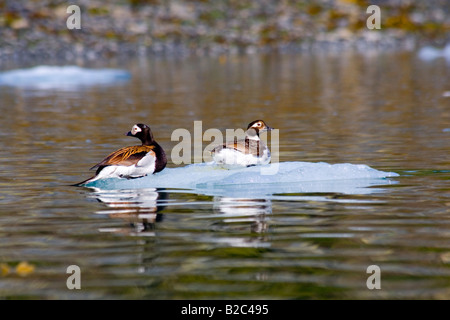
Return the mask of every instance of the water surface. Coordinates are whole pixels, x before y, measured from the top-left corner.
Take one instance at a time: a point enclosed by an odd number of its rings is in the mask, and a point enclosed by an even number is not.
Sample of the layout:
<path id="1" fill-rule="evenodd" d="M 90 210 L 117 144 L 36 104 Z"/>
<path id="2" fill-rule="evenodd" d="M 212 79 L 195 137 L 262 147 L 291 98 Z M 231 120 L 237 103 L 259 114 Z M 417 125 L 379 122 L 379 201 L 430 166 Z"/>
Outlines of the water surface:
<path id="1" fill-rule="evenodd" d="M 129 61 L 109 61 L 83 67 L 124 69 L 132 73 L 128 82 L 59 88 L 0 86 L 0 167 L 0 263 L 10 268 L 0 276 L 0 298 L 49 299 L 81 298 L 112 299 L 389 299 L 395 298 L 450 299 L 450 99 L 444 95 L 449 89 L 449 66 L 444 59 L 421 61 L 414 52 L 348 52 L 177 58 L 145 58 Z M 88 169 L 113 150 L 138 142 L 124 135 L 137 122 L 150 124 L 157 140 L 169 154 L 178 141 L 170 141 L 173 130 L 184 127 L 194 135 L 193 121 L 202 120 L 203 132 L 209 128 L 241 128 L 259 117 L 280 131 L 279 158 L 281 162 L 293 161 L 362 164 L 381 171 L 396 172 L 399 176 L 367 182 L 354 180 L 346 184 L 305 182 L 292 188 L 278 190 L 269 186 L 264 194 L 230 192 L 212 193 L 174 188 L 146 188 L 103 191 L 69 186 L 90 176 Z M 68 290 L 66 268 L 77 264 L 82 270 L 81 290 Z M 381 270 L 381 290 L 369 290 L 366 285 L 369 265 L 378 265 Z M 35 271 L 20 276 L 14 269 L 22 260 L 32 264 Z M 28 67 L 20 65 L 3 65 L 3 70 Z M 168 168 L 179 167 L 169 161 Z"/>

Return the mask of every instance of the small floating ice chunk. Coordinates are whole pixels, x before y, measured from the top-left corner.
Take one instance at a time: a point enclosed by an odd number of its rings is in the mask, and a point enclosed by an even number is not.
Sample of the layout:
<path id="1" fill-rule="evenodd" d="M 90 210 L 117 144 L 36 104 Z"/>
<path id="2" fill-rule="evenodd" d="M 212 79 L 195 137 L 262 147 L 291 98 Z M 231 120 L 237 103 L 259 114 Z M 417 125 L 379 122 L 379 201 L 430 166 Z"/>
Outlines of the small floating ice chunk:
<path id="1" fill-rule="evenodd" d="M 426 46 L 422 48 L 418 51 L 418 55 L 420 59 L 427 61 L 430 61 L 442 57 L 448 60 L 450 60 L 450 43 L 449 43 L 442 49 L 431 46 Z"/>
<path id="2" fill-rule="evenodd" d="M 89 69 L 76 66 L 47 66 L 43 65 L 27 69 L 19 69 L 0 72 L 0 85 L 10 86 L 33 89 L 46 90 L 52 89 L 59 90 L 77 90 L 81 88 L 96 85 L 110 85 L 127 82 L 131 77 L 130 73 L 126 70 L 114 69 Z"/>

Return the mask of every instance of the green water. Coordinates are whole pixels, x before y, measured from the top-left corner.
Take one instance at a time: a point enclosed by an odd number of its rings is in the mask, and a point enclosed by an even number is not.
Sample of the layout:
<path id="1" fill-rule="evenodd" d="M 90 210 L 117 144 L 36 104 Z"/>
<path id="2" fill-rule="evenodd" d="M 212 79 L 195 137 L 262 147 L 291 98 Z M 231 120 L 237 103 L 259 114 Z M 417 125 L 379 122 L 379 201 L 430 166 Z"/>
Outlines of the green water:
<path id="1" fill-rule="evenodd" d="M 10 269 L 0 274 L 0 298 L 47 299 L 349 299 L 450 299 L 450 98 L 443 96 L 449 88 L 449 65 L 442 59 L 423 63 L 411 52 L 375 52 L 361 54 L 352 52 L 183 58 L 157 58 L 104 62 L 88 67 L 110 67 L 128 69 L 132 75 L 130 82 L 109 87 L 94 86 L 77 90 L 42 90 L 0 86 L 0 169 L 0 263 Z M 294 161 L 365 164 L 379 170 L 397 172 L 401 176 L 388 179 L 359 193 L 325 192 L 278 194 L 275 199 L 231 199 L 194 193 L 187 190 L 146 190 L 120 198 L 103 199 L 94 190 L 69 186 L 90 176 L 88 169 L 112 151 L 135 142 L 124 136 L 134 123 L 143 122 L 151 126 L 157 140 L 168 153 L 178 143 L 170 138 L 174 129 L 185 128 L 192 132 L 194 121 L 201 120 L 204 128 L 241 128 L 259 117 L 280 131 L 280 162 Z M 81 272 L 81 290 L 69 290 L 66 285 L 69 265 L 79 265 Z M 379 265 L 381 272 L 381 290 L 369 290 L 366 285 L 369 265 Z M 23 260 L 35 267 L 33 271 L 20 275 L 15 268 Z M 3 69 L 23 66 L 4 65 Z M 169 159 L 168 167 L 177 167 Z"/>

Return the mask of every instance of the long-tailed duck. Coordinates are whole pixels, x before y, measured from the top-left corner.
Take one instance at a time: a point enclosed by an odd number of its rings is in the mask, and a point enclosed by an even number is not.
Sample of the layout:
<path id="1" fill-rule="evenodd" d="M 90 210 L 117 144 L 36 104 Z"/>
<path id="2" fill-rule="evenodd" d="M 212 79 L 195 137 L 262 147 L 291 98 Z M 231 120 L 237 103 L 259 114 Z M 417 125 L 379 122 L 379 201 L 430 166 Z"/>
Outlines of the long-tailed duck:
<path id="1" fill-rule="evenodd" d="M 269 131 L 273 129 L 267 125 L 263 120 L 255 120 L 248 125 L 246 133 L 245 139 L 239 140 L 235 139 L 234 141 L 228 142 L 214 148 L 211 152 L 214 162 L 220 166 L 224 167 L 261 165 L 268 164 L 271 158 L 270 150 L 267 146 L 259 137 L 259 132 Z"/>
<path id="2" fill-rule="evenodd" d="M 150 127 L 144 124 L 135 124 L 132 128 L 126 135 L 138 138 L 142 141 L 142 145 L 125 147 L 118 150 L 110 154 L 102 161 L 91 168 L 96 170 L 96 175 L 75 185 L 79 186 L 101 179 L 116 177 L 131 179 L 140 177 L 158 172 L 165 168 L 167 161 L 166 155 L 163 149 L 154 139 Z"/>

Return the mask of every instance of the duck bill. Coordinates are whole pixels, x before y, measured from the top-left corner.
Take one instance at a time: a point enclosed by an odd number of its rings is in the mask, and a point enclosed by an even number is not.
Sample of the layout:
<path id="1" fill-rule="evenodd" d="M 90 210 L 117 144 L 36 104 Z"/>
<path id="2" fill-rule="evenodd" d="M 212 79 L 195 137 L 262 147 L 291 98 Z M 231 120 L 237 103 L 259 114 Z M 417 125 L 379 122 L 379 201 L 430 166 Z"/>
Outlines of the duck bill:
<path id="1" fill-rule="evenodd" d="M 129 136 L 133 136 L 133 133 L 132 135 L 131 131 L 128 132 L 124 135 Z"/>
<path id="2" fill-rule="evenodd" d="M 267 126 L 266 127 L 265 131 L 270 131 L 274 129 L 274 128 Z"/>

